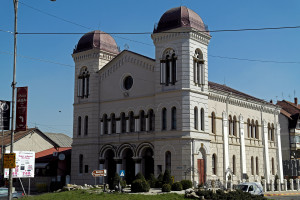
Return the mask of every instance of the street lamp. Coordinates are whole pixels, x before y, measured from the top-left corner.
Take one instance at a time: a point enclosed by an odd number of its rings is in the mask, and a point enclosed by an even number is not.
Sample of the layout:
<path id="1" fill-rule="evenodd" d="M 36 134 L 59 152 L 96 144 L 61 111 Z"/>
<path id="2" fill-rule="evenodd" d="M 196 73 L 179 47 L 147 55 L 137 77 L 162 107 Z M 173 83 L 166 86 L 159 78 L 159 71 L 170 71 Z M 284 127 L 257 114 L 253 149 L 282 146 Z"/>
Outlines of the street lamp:
<path id="1" fill-rule="evenodd" d="M 14 129 L 15 123 L 14 125 L 15 117 L 15 98 L 16 80 L 16 64 L 17 46 L 17 22 L 18 4 L 19 0 L 13 0 L 14 8 L 14 33 L 13 31 L 14 37 L 14 50 L 13 69 L 13 81 L 11 85 L 12 87 L 12 109 L 11 128 L 11 141 L 10 152 L 13 153 L 14 135 Z M 8 195 L 8 199 L 11 200 L 12 198 L 12 182 L 13 184 L 12 177 L 12 168 L 10 168 L 9 171 L 9 182 Z M 57 1 L 55 0 L 50 0 L 53 1 Z"/>

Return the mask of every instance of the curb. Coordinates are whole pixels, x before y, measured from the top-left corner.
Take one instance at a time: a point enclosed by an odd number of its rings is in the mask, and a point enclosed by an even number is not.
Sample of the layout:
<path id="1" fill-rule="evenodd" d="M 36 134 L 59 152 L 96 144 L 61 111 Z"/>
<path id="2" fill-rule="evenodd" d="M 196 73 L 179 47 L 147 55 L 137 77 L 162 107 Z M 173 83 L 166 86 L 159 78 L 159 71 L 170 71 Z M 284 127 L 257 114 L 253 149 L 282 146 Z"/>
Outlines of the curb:
<path id="1" fill-rule="evenodd" d="M 296 192 L 294 193 L 285 193 L 271 194 L 264 194 L 264 196 L 283 196 L 296 195 L 300 195 L 300 192 Z"/>

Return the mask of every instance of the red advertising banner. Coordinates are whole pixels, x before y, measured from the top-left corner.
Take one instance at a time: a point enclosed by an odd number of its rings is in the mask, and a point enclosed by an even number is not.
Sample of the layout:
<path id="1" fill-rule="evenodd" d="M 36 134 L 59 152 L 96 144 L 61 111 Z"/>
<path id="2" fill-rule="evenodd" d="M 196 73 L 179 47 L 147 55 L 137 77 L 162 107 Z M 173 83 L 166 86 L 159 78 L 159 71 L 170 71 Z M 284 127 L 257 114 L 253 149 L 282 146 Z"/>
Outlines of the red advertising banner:
<path id="1" fill-rule="evenodd" d="M 17 94 L 16 111 L 16 131 L 26 131 L 27 129 L 27 110 L 28 92 L 28 87 L 17 87 Z"/>

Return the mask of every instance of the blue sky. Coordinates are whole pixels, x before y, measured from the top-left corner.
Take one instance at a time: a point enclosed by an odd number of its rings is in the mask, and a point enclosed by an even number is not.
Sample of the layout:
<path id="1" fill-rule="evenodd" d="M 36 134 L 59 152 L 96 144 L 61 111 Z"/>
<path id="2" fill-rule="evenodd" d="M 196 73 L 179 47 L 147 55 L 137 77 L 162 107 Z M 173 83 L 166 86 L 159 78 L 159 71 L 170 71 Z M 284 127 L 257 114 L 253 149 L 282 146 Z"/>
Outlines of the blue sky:
<path id="1" fill-rule="evenodd" d="M 198 13 L 211 30 L 295 26 L 300 26 L 300 1 L 296 0 L 283 1 L 279 0 L 253 0 L 249 1 L 231 0 L 226 1 L 218 0 L 205 1 L 201 0 L 153 0 L 149 1 L 133 0 L 116 0 L 112 1 L 84 0 L 58 0 L 54 2 L 47 0 L 20 0 L 18 16 L 18 32 L 30 32 L 83 33 L 99 29 L 108 33 L 117 32 L 151 32 L 163 13 L 171 8 L 184 5 Z M 215 82 L 223 84 L 262 99 L 275 101 L 285 99 L 293 101 L 295 92 L 296 96 L 300 97 L 300 83 L 299 79 L 300 71 L 300 29 L 284 29 L 277 30 L 211 33 L 212 37 L 209 47 L 209 80 Z M 28 127 L 37 127 L 46 132 L 60 132 L 72 135 L 73 114 L 74 64 L 71 55 L 74 47 L 82 35 L 78 34 L 70 35 L 18 35 L 17 82 L 18 87 L 29 86 L 28 119 Z M 11 100 L 11 89 L 13 61 L 13 35 L 6 32 L 0 31 L 0 100 Z M 154 47 L 150 35 L 112 35 L 122 51 L 127 44 L 130 50 L 154 58 Z M 13 0 L 1 0 L 0 5 L 0 30 L 13 31 Z M 253 62 L 221 58 L 215 56 L 284 62 L 298 62 L 294 64 L 266 62 Z M 60 63 L 65 65 L 54 64 Z"/>

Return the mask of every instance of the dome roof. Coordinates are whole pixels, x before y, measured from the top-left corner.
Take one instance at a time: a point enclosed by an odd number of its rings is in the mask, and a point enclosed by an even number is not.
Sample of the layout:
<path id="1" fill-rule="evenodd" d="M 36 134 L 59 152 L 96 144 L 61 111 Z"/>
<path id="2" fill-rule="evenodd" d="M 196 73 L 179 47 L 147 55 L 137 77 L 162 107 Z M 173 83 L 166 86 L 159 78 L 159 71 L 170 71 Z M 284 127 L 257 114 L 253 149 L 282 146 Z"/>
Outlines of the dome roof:
<path id="1" fill-rule="evenodd" d="M 92 49 L 97 49 L 107 51 L 113 53 L 118 54 L 119 52 L 117 45 L 114 39 L 108 34 L 104 32 L 97 30 L 90 32 L 83 35 L 80 39 L 77 45 L 73 51 L 73 53 L 76 53 Z"/>
<path id="2" fill-rule="evenodd" d="M 209 31 L 205 29 L 205 25 L 199 15 L 192 10 L 184 6 L 180 6 L 180 7 L 173 8 L 165 12 L 160 19 L 158 24 L 156 28 L 154 29 L 154 33 L 158 33 L 164 31 L 181 27 L 190 27 L 200 31 Z M 209 35 L 209 32 L 203 32 L 205 33 Z"/>

